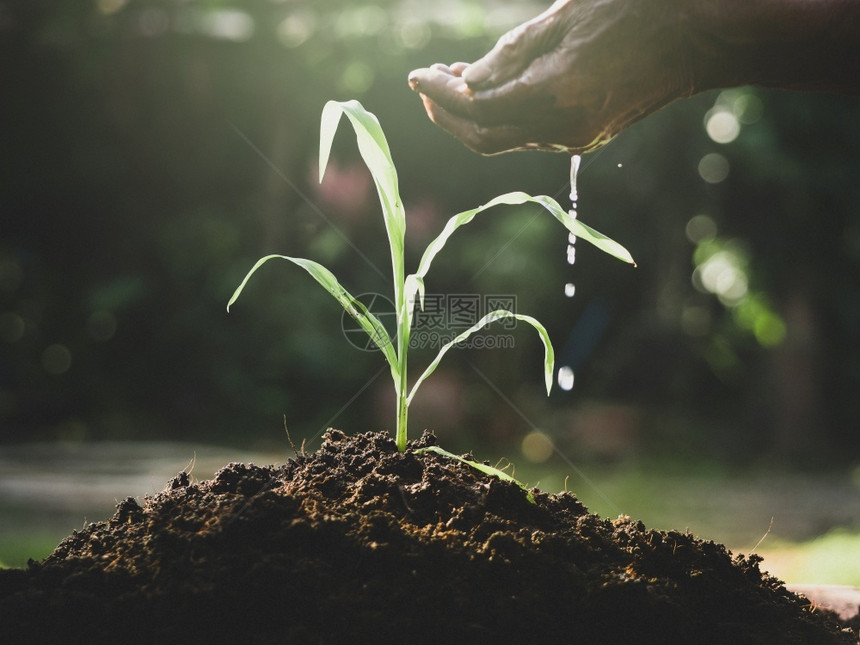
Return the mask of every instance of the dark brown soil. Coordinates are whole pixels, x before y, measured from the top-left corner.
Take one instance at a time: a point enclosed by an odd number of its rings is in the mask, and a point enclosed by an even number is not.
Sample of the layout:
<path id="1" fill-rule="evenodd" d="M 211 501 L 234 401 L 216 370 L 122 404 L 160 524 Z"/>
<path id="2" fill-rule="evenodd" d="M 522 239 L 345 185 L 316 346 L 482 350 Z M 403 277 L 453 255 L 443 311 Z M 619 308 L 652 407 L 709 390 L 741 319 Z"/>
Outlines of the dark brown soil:
<path id="1" fill-rule="evenodd" d="M 44 561 L 23 570 L 0 571 L 0 641 L 12 643 L 69 642 L 162 643 L 439 643 L 514 643 L 857 643 L 857 636 L 759 570 L 759 557 L 732 556 L 723 546 L 679 532 L 652 531 L 626 517 L 611 521 L 590 514 L 572 494 L 550 495 L 534 490 L 534 505 L 519 486 L 488 477 L 458 461 L 413 449 L 436 443 L 428 433 L 401 455 L 388 434 L 374 433 L 351 437 L 332 429 L 318 451 L 275 468 L 230 463 L 210 481 L 192 483 L 184 472 L 141 507 L 132 497 L 120 503 L 113 518 L 71 535 Z"/>

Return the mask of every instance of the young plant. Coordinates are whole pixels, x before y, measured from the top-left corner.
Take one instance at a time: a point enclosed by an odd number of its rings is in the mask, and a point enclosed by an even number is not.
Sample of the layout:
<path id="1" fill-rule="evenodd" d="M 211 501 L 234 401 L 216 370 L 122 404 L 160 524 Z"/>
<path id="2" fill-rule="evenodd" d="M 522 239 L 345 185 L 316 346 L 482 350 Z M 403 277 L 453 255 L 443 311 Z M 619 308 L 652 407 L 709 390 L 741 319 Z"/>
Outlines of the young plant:
<path id="1" fill-rule="evenodd" d="M 408 408 L 422 382 L 433 373 L 448 350 L 491 323 L 513 317 L 530 325 L 538 332 L 544 347 L 544 376 L 547 393 L 551 390 L 554 367 L 554 351 L 547 332 L 541 323 L 529 316 L 501 309 L 490 312 L 474 325 L 443 346 L 434 359 L 409 389 L 407 375 L 407 356 L 416 298 L 423 310 L 425 290 L 424 280 L 434 259 L 456 229 L 470 222 L 478 214 L 496 205 L 532 202 L 541 206 L 558 220 L 573 234 L 615 257 L 632 264 L 630 253 L 620 245 L 579 221 L 548 196 L 531 196 L 522 192 L 513 192 L 501 195 L 481 206 L 458 214 L 449 219 L 442 231 L 427 247 L 415 273 L 406 274 L 404 265 L 405 211 L 399 194 L 398 179 L 387 141 L 377 118 L 355 100 L 344 102 L 329 101 L 322 111 L 319 165 L 319 180 L 323 179 L 335 133 L 343 114 L 347 116 L 356 134 L 359 151 L 373 178 L 380 201 L 390 249 L 393 276 L 396 331 L 393 339 L 377 317 L 350 294 L 327 268 L 309 259 L 273 254 L 259 259 L 235 291 L 227 306 L 228 311 L 241 294 L 251 276 L 264 264 L 273 259 L 286 260 L 304 269 L 339 302 L 344 309 L 369 336 L 388 362 L 396 393 L 397 409 L 395 441 L 400 452 L 406 449 Z"/>

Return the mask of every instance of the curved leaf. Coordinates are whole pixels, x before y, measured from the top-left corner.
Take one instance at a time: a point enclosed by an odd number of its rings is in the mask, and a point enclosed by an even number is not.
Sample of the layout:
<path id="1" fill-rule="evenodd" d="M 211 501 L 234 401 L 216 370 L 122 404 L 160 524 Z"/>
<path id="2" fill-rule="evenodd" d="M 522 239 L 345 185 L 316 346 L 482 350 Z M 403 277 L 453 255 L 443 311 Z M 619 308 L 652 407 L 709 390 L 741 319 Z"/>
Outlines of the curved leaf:
<path id="1" fill-rule="evenodd" d="M 373 342 L 377 345 L 391 366 L 393 374 L 398 368 L 396 357 L 392 341 L 387 331 L 382 324 L 362 303 L 357 300 L 344 288 L 330 271 L 321 264 L 307 259 L 274 254 L 260 258 L 245 277 L 230 299 L 227 306 L 228 312 L 242 292 L 251 276 L 265 263 L 273 259 L 282 259 L 293 263 L 304 269 L 340 303 L 344 309 L 370 337 Z"/>
<path id="2" fill-rule="evenodd" d="M 332 101 L 327 102 L 323 110 L 321 120 L 319 166 L 319 178 L 322 182 L 328 161 L 334 136 L 342 115 L 345 114 L 349 119 L 355 132 L 360 153 L 372 176 L 379 196 L 393 260 L 403 257 L 405 226 L 405 213 L 399 193 L 397 172 L 392 159 L 386 137 L 376 116 L 368 111 L 356 99 L 344 102 Z M 397 267 L 395 267 L 395 284 L 404 278 L 397 274 Z"/>
<path id="3" fill-rule="evenodd" d="M 590 227 L 582 223 L 559 205 L 557 201 L 545 195 L 533 196 L 523 192 L 517 191 L 501 195 L 481 206 L 455 215 L 449 219 L 442 231 L 428 246 L 419 263 L 418 276 L 425 277 L 433 260 L 456 229 L 472 221 L 477 214 L 494 206 L 502 204 L 515 205 L 530 202 L 541 205 L 566 227 L 569 231 L 607 253 L 621 260 L 635 265 L 633 258 L 626 248 Z"/>
<path id="4" fill-rule="evenodd" d="M 542 324 L 533 317 L 522 314 L 516 314 L 507 310 L 495 310 L 485 316 L 474 325 L 460 334 L 449 342 L 442 346 L 434 359 L 414 384 L 407 398 L 407 405 L 409 405 L 421 383 L 435 371 L 443 357 L 450 349 L 487 325 L 498 320 L 513 318 L 527 323 L 533 327 L 538 333 L 544 346 L 545 353 L 544 362 L 544 375 L 547 394 L 551 391 L 554 368 L 554 351 L 548 333 Z"/>
<path id="5" fill-rule="evenodd" d="M 606 253 L 622 261 L 636 266 L 634 259 L 626 248 L 612 239 L 580 221 L 566 210 L 554 199 L 545 195 L 533 196 L 526 200 L 538 203 L 548 210 L 576 236 L 592 244 Z"/>
<path id="6" fill-rule="evenodd" d="M 409 274 L 406 278 L 404 286 L 404 296 L 407 308 L 407 329 L 411 330 L 414 315 L 415 305 L 418 304 L 423 312 L 424 306 L 425 292 L 425 288 L 423 279 L 415 274 Z M 418 303 L 415 302 L 415 296 L 418 296 Z"/>

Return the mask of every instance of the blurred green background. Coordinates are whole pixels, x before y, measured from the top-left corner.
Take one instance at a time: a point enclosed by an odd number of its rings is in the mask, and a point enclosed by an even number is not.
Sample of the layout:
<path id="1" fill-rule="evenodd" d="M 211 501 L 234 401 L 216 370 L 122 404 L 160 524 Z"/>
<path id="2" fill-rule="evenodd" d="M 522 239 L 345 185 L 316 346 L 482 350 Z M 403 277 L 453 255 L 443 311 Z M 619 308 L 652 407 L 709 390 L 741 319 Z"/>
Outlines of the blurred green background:
<path id="1" fill-rule="evenodd" d="M 438 61 L 475 60 L 505 31 L 545 9 L 545 3 L 393 0 L 361 3 L 332 0 L 183 1 L 101 0 L 86 2 L 0 1 L 0 73 L 3 80 L 0 197 L 0 443 L 182 440 L 289 455 L 282 424 L 313 449 L 327 424 L 352 432 L 393 429 L 393 392 L 380 354 L 356 350 L 343 337 L 339 306 L 299 269 L 272 264 L 259 274 L 229 316 L 225 303 L 256 258 L 270 252 L 309 257 L 328 265 L 352 293 L 390 292 L 386 241 L 374 191 L 346 128 L 335 139 L 335 161 L 321 187 L 316 180 L 319 113 L 326 100 L 357 98 L 380 118 L 398 168 L 408 217 L 407 269 L 450 216 L 512 189 L 567 199 L 569 158 L 542 152 L 479 157 L 430 123 L 405 80 L 409 70 Z M 468 225 L 440 256 L 426 286 L 434 294 L 516 294 L 518 311 L 539 317 L 555 342 L 559 360 L 575 373 L 575 387 L 543 396 L 539 343 L 529 329 L 517 329 L 514 349 L 453 351 L 415 399 L 410 418 L 413 435 L 432 427 L 447 447 L 508 456 L 547 471 L 644 463 L 723 470 L 775 468 L 841 476 L 840 495 L 858 496 L 860 348 L 860 107 L 857 98 L 739 88 L 676 102 L 584 159 L 579 182 L 579 217 L 628 247 L 640 266 L 634 270 L 580 243 L 575 266 L 567 265 L 565 229 L 533 208 L 508 209 Z M 433 353 L 417 351 L 411 365 L 422 369 Z M 575 297 L 565 297 L 564 284 L 576 284 Z M 559 452 L 542 449 L 548 437 Z"/>

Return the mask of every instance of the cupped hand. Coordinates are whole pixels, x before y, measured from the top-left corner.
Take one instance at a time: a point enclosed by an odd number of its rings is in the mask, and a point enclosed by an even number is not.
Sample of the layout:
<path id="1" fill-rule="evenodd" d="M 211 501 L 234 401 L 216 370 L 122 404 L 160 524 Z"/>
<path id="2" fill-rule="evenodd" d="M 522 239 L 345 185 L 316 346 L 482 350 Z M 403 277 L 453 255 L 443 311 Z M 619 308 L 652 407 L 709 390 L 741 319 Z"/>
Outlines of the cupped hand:
<path id="1" fill-rule="evenodd" d="M 521 148 L 583 153 L 605 144 L 621 130 L 677 98 L 694 93 L 692 67 L 687 52 L 682 3 L 646 0 L 558 0 L 545 13 L 505 34 L 488 54 L 472 64 L 435 65 L 410 73 L 409 85 L 420 94 L 430 119 L 474 150 L 489 155 Z"/>

